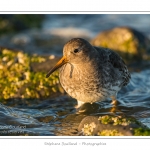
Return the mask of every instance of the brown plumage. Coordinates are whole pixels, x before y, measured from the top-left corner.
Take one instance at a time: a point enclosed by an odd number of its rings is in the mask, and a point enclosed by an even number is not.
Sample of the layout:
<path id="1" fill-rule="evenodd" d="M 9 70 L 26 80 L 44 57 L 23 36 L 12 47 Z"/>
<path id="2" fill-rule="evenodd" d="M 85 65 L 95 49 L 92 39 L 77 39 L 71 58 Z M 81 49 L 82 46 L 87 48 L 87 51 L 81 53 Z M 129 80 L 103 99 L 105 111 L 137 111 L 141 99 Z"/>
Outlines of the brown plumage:
<path id="1" fill-rule="evenodd" d="M 80 106 L 83 103 L 91 103 L 104 100 L 108 97 L 116 97 L 117 92 L 124 86 L 127 85 L 130 79 L 130 74 L 124 62 L 120 56 L 116 53 L 110 50 L 110 49 L 94 47 L 88 42 L 86 40 L 79 38 L 75 38 L 70 40 L 70 41 L 66 43 L 63 49 L 63 56 L 61 60 L 57 63 L 55 67 L 51 69 L 47 75 L 47 77 L 53 72 L 57 69 L 60 68 L 60 75 L 59 73 L 60 82 L 62 86 L 69 95 L 77 100 Z"/>

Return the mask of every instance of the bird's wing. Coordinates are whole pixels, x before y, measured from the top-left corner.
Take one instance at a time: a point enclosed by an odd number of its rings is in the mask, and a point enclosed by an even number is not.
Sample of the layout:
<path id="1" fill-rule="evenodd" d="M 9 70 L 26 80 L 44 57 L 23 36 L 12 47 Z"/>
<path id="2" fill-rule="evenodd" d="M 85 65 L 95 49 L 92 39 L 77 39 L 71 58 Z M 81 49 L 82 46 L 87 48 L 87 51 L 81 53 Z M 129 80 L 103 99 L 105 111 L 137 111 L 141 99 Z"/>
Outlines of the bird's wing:
<path id="1" fill-rule="evenodd" d="M 126 65 L 122 58 L 116 53 L 115 52 L 111 50 L 106 48 L 102 48 L 101 46 L 101 48 L 95 47 L 95 49 L 101 53 L 99 54 L 104 56 L 102 56 L 103 58 L 104 63 L 106 60 L 109 64 L 110 62 L 114 68 L 116 68 L 121 72 L 122 72 L 123 83 L 121 84 L 124 86 L 128 84 L 131 77 Z"/>

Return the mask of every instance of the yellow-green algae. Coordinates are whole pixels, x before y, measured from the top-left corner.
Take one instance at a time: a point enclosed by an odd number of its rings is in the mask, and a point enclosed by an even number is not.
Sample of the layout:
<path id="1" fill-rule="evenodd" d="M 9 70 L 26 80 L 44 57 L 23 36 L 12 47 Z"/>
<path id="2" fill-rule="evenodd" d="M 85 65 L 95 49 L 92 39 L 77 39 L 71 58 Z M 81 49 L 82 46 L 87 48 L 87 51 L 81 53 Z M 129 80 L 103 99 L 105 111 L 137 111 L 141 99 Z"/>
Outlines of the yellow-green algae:
<path id="1" fill-rule="evenodd" d="M 89 124 L 84 124 L 84 128 L 83 126 L 82 131 L 83 132 L 85 136 L 90 136 L 94 135 L 93 131 L 94 131 L 95 126 L 96 128 L 96 124 L 93 122 Z"/>
<path id="2" fill-rule="evenodd" d="M 120 116 L 116 116 L 104 115 L 105 116 L 101 116 L 97 119 L 99 120 L 101 124 L 106 124 L 104 125 L 110 124 L 114 126 L 118 125 L 127 126 L 133 123 L 138 125 L 142 127 L 135 128 L 136 129 L 132 128 L 131 128 L 133 131 L 133 135 L 136 136 L 149 136 L 150 134 L 150 129 L 146 127 L 143 127 L 143 125 L 139 122 L 132 118 L 127 118 Z M 94 130 L 96 128 L 96 124 L 93 122 L 88 124 L 89 123 L 84 124 L 84 128 L 83 126 L 82 131 L 83 135 L 87 136 L 91 136 L 95 135 Z M 96 135 L 101 136 L 123 136 L 125 135 L 121 132 L 120 132 L 116 129 L 111 129 L 113 130 L 107 129 L 105 129 L 101 131 L 98 131 Z"/>
<path id="3" fill-rule="evenodd" d="M 108 124 L 119 125 L 126 126 L 130 124 L 131 123 L 131 119 L 127 118 L 123 118 L 122 116 L 118 116 L 114 117 L 112 116 L 107 115 L 99 117 L 98 121 L 99 120 L 102 124 Z"/>
<path id="4" fill-rule="evenodd" d="M 51 96 L 54 92 L 59 92 L 59 88 L 58 83 L 59 83 L 58 78 L 58 73 L 57 71 L 52 74 L 49 78 L 45 78 L 46 73 L 42 72 L 32 72 L 30 66 L 32 62 L 40 62 L 38 63 L 45 61 L 45 58 L 38 56 L 29 56 L 28 54 L 21 52 L 14 52 L 10 50 L 6 49 L 3 49 L 0 53 L 0 100 L 16 98 L 26 98 L 30 99 L 37 98 L 43 98 Z"/>
<path id="5" fill-rule="evenodd" d="M 114 129 L 115 130 L 103 130 L 100 132 L 98 132 L 98 135 L 101 136 L 122 136 L 124 135 L 120 132 Z"/>

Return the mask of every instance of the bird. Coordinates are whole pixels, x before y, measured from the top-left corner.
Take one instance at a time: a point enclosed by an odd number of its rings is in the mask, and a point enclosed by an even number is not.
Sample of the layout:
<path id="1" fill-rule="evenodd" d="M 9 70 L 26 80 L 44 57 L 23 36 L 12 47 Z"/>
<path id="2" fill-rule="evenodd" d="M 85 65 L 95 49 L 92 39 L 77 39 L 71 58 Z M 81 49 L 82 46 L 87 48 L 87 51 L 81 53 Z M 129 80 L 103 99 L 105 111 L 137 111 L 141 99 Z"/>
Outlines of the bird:
<path id="1" fill-rule="evenodd" d="M 64 45 L 63 50 L 63 56 L 56 64 L 47 74 L 46 77 L 49 77 L 55 70 L 59 69 L 59 79 L 61 84 L 64 89 L 71 97 L 76 99 L 78 104 L 77 108 L 81 107 L 85 103 L 93 103 L 105 100 L 108 98 L 112 98 L 112 104 L 116 104 L 117 100 L 117 94 L 120 89 L 125 86 L 129 83 L 131 77 L 126 65 L 122 58 L 118 54 L 112 50 L 108 48 L 100 47 L 95 47 L 90 44 L 87 40 L 80 38 L 73 38 Z"/>

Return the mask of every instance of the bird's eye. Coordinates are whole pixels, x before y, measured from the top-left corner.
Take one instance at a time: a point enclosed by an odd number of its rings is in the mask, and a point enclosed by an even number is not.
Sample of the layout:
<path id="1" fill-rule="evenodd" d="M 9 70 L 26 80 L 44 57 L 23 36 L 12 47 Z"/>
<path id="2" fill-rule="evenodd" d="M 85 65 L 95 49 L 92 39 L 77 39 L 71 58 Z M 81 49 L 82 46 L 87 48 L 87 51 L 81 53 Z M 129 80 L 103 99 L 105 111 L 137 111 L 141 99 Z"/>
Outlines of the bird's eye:
<path id="1" fill-rule="evenodd" d="M 74 49 L 74 53 L 78 53 L 79 51 L 79 49 Z"/>

